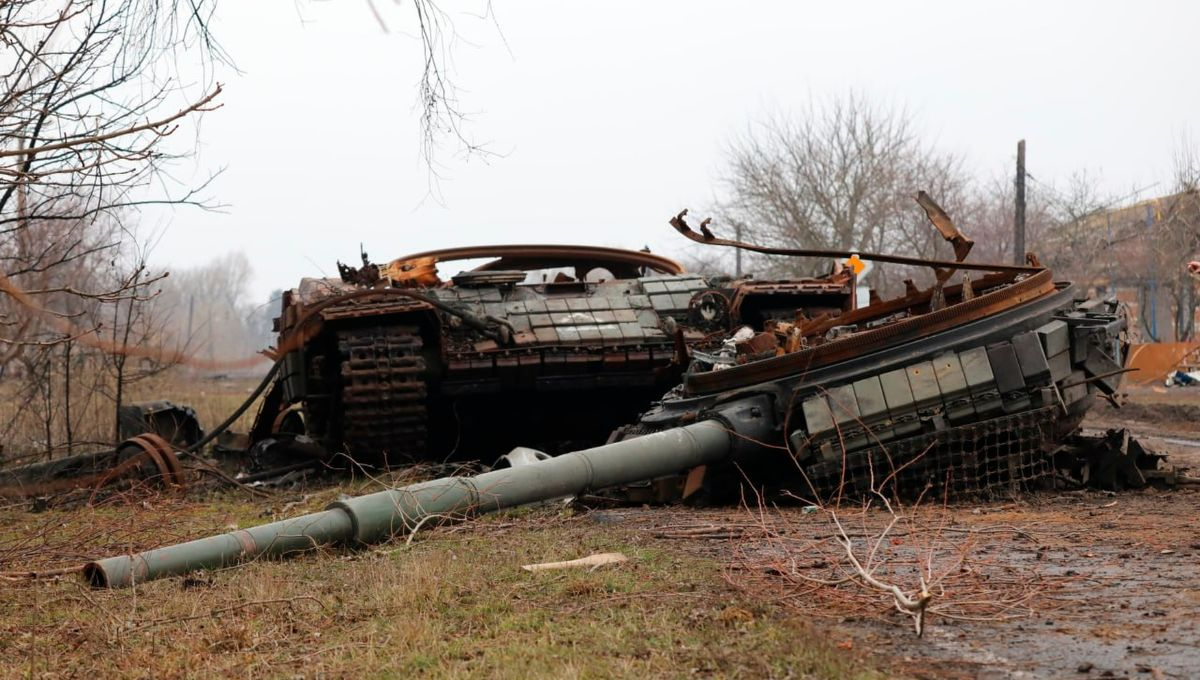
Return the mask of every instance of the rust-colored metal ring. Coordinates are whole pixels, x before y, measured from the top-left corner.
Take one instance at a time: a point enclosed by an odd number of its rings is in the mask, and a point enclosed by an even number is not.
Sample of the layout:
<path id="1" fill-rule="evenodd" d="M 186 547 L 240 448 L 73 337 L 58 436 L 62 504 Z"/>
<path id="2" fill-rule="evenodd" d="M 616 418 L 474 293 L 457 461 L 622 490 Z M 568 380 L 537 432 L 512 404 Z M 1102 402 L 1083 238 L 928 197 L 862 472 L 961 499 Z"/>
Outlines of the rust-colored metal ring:
<path id="1" fill-rule="evenodd" d="M 158 472 L 157 476 L 165 483 L 169 484 L 173 482 L 173 473 L 169 466 L 163 458 L 157 443 L 149 439 L 146 434 L 134 437 L 130 440 L 142 448 L 144 455 L 150 459 L 154 464 Z"/>
<path id="2" fill-rule="evenodd" d="M 102 489 L 138 467 L 144 458 L 149 459 L 162 474 L 165 465 L 155 449 L 149 443 L 142 441 L 138 436 L 121 443 L 117 448 L 118 461 L 122 451 L 132 447 L 137 449 L 129 457 L 101 475 L 95 484 L 88 502 L 90 504 L 94 501 L 97 493 Z"/>
<path id="3" fill-rule="evenodd" d="M 92 497 L 101 489 L 139 467 L 144 459 L 149 459 L 158 473 L 157 475 L 167 486 L 175 486 L 182 489 L 186 486 L 182 467 L 170 444 L 159 435 L 152 433 L 145 433 L 122 442 L 117 449 L 119 455 L 121 451 L 132 447 L 136 449 L 131 456 L 103 474 L 94 485 Z"/>
<path id="4" fill-rule="evenodd" d="M 302 410 L 293 405 L 289 405 L 279 411 L 273 420 L 270 430 L 271 434 L 278 434 L 282 433 L 295 434 L 307 434 L 307 424 L 304 419 L 304 414 Z M 300 423 L 304 429 L 300 432 L 292 432 L 283 430 L 283 426 L 287 423 L 287 418 L 294 414 L 300 419 Z"/>
<path id="5" fill-rule="evenodd" d="M 187 487 L 183 468 L 175 452 L 176 448 L 172 444 L 156 433 L 144 433 L 139 437 L 147 442 L 157 450 L 164 467 L 164 479 L 182 489 Z"/>

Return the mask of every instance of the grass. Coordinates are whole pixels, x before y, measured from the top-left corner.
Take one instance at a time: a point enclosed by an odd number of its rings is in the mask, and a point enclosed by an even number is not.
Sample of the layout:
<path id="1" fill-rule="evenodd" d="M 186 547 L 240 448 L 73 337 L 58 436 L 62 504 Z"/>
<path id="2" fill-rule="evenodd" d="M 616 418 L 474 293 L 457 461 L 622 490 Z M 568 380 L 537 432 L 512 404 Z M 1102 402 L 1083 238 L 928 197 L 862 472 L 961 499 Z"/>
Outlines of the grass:
<path id="1" fill-rule="evenodd" d="M 115 677 L 474 677 L 503 678 L 714 677 L 879 678 L 860 653 L 840 649 L 796 613 L 727 583 L 724 562 L 684 552 L 677 543 L 650 538 L 645 531 L 542 510 L 517 510 L 468 524 L 425 531 L 410 545 L 396 543 L 357 553 L 328 552 L 283 562 L 260 562 L 220 572 L 152 582 L 129 590 L 91 590 L 73 575 L 52 581 L 0 580 L 0 678 Z M 0 572 L 71 566 L 91 558 L 148 549 L 320 509 L 338 494 L 365 491 L 349 481 L 340 487 L 254 500 L 236 492 L 114 499 L 94 507 L 28 512 L 25 504 L 0 507 Z M 133 386 L 127 400 L 169 399 L 195 407 L 204 426 L 213 427 L 238 405 L 257 381 L 190 381 L 167 375 Z M 615 551 L 629 555 L 629 562 L 592 571 L 524 572 L 519 565 Z M 110 425 L 108 408 L 97 399 L 75 428 L 101 436 Z M 10 441 L 10 453 L 38 448 L 39 427 L 33 421 Z M 20 405 L 0 388 L 0 415 Z M 247 429 L 254 409 L 236 427 Z"/>
<path id="2" fill-rule="evenodd" d="M 830 678 L 876 677 L 861 657 L 838 648 L 792 613 L 727 585 L 720 562 L 681 552 L 636 530 L 539 509 L 486 517 L 471 524 L 430 530 L 411 544 L 392 543 L 371 551 L 314 555 L 285 562 L 261 562 L 212 574 L 152 582 L 131 590 L 95 591 L 71 577 L 51 582 L 0 582 L 0 675 L 7 677 L 197 677 L 206 676 L 335 677 L 754 677 Z M 225 493 L 189 502 L 164 498 L 99 508 L 29 514 L 16 509 L 0 510 L 0 571 L 66 564 L 81 557 L 137 549 L 267 521 L 281 515 L 318 509 L 340 490 L 328 489 L 296 505 L 297 497 L 273 499 L 264 506 Z M 597 569 L 525 573 L 519 565 L 613 551 L 626 553 L 630 562 Z"/>
<path id="3" fill-rule="evenodd" d="M 50 444 L 56 455 L 66 455 L 66 425 L 61 394 L 55 393 L 53 406 L 47 410 L 35 393 L 24 391 L 19 379 L 0 380 L 0 465 L 11 461 L 24 462 L 46 458 L 47 439 L 44 420 L 48 413 L 51 418 Z M 245 400 L 259 382 L 259 378 L 220 378 L 190 377 L 184 368 L 175 368 L 170 371 L 127 386 L 123 399 L 124 404 L 165 400 L 193 408 L 206 431 L 223 421 Z M 114 421 L 114 406 L 110 388 L 101 391 L 81 377 L 72 390 L 72 434 L 76 453 L 106 449 L 112 445 Z M 234 423 L 233 430 L 245 432 L 249 430 L 259 407 L 256 403 Z M 55 382 L 55 390 L 62 386 Z"/>

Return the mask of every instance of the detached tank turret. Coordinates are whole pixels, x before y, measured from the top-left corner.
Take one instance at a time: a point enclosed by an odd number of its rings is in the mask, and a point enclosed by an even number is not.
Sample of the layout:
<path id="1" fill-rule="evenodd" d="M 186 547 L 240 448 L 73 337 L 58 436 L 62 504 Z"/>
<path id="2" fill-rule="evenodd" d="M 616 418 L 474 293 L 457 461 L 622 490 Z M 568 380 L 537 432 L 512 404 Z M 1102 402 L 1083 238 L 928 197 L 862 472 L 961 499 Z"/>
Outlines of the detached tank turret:
<path id="1" fill-rule="evenodd" d="M 307 434 L 332 452 L 343 451 L 365 463 L 442 460 L 455 455 L 491 460 L 518 444 L 531 445 L 556 453 L 602 443 L 614 428 L 633 419 L 678 382 L 689 360 L 688 347 L 714 334 L 725 335 L 742 323 L 762 324 L 765 319 L 793 315 L 799 306 L 816 315 L 835 316 L 855 308 L 853 277 L 849 271 L 823 278 L 764 282 L 708 278 L 686 272 L 675 261 L 645 252 L 578 246 L 520 245 L 474 247 L 418 253 L 376 266 L 364 255 L 360 269 L 339 264 L 341 279 L 307 279 L 283 297 L 277 353 L 284 363 L 254 426 L 251 440 L 261 441 L 280 433 Z M 474 267 L 443 280 L 437 269 L 473 260 Z"/>

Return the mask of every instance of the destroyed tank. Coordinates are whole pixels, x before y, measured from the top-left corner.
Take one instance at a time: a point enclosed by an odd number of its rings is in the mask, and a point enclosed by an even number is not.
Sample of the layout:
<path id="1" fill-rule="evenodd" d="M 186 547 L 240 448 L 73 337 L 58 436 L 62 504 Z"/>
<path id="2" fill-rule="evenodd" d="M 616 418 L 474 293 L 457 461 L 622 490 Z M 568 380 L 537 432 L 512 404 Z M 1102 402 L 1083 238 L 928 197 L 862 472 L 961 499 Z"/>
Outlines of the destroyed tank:
<path id="1" fill-rule="evenodd" d="M 853 277 L 849 271 L 823 278 L 764 282 L 708 278 L 686 272 L 675 261 L 646 252 L 582 246 L 518 245 L 473 247 L 420 253 L 375 266 L 364 253 L 361 268 L 340 265 L 340 279 L 307 279 L 283 297 L 275 356 L 283 361 L 250 436 L 259 443 L 287 433 L 308 435 L 330 452 L 346 452 L 357 461 L 373 464 L 469 457 L 490 461 L 519 443 L 556 453 L 603 442 L 615 427 L 632 420 L 678 381 L 688 362 L 688 346 L 714 334 L 724 335 L 740 324 L 794 316 L 797 306 L 816 314 L 835 315 L 855 308 Z M 474 265 L 443 280 L 438 268 Z"/>
<path id="2" fill-rule="evenodd" d="M 957 261 L 939 261 L 859 252 L 862 260 L 932 268 L 933 285 L 825 318 L 795 304 L 790 315 L 768 314 L 696 344 L 720 349 L 696 353 L 681 382 L 632 423 L 617 430 L 606 444 L 557 456 L 509 455 L 509 464 L 478 475 L 448 477 L 333 502 L 324 511 L 177 545 L 89 562 L 82 573 L 95 586 L 121 587 L 168 575 L 305 552 L 328 546 L 362 546 L 417 530 L 430 521 L 447 521 L 508 507 L 619 488 L 686 497 L 738 487 L 740 501 L 774 490 L 810 502 L 868 497 L 927 497 L 939 501 L 1016 493 L 1065 480 L 1082 484 L 1106 466 L 1129 466 L 1125 479 L 1138 480 L 1136 446 L 1119 446 L 1117 459 L 1098 460 L 1074 443 L 1079 423 L 1096 398 L 1113 397 L 1123 372 L 1125 318 L 1115 302 L 1089 299 L 1072 283 L 1054 281 L 1051 271 L 1031 257 L 1028 265 L 986 265 L 963 261 L 972 244 L 926 196 L 920 196 L 928 215 L 955 248 Z M 681 214 L 671 221 L 678 231 L 699 242 L 778 255 L 832 258 L 853 257 L 851 252 L 768 248 L 719 239 L 707 227 L 694 233 Z"/>
<path id="3" fill-rule="evenodd" d="M 931 220 L 955 247 L 957 261 L 923 261 L 897 256 L 859 255 L 863 259 L 929 267 L 934 283 L 923 290 L 909 283 L 905 294 L 825 319 L 747 329 L 736 345 L 750 350 L 732 366 L 698 355 L 678 386 L 634 423 L 618 430 L 613 442 L 669 430 L 694 422 L 715 418 L 736 434 L 733 449 L 716 470 L 695 470 L 651 491 L 681 496 L 722 485 L 728 492 L 747 478 L 761 481 L 759 491 L 774 490 L 820 502 L 843 497 L 931 495 L 939 499 L 1009 495 L 1050 483 L 1057 477 L 1097 475 L 1067 444 L 1096 399 L 1113 399 L 1120 384 L 1126 350 L 1126 317 L 1116 300 L 1090 299 L 1072 283 L 1060 282 L 1030 254 L 1025 266 L 965 263 L 972 242 L 958 232 L 946 214 L 923 193 L 918 198 Z M 809 256 L 813 251 L 766 248 L 714 238 L 710 231 L 693 232 L 680 214 L 671 223 L 694 241 L 780 255 Z"/>

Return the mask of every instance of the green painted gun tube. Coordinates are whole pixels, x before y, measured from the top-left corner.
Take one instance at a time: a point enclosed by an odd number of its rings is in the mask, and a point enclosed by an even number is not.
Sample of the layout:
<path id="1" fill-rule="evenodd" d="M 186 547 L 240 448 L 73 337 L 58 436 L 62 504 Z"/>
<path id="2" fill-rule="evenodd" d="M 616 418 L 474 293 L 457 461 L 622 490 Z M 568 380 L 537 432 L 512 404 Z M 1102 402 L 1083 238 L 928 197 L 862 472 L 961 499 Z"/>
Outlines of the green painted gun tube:
<path id="1" fill-rule="evenodd" d="M 725 426 L 715 420 L 702 422 L 567 454 L 523 466 L 498 470 L 471 477 L 448 477 L 332 503 L 325 511 L 136 554 L 117 556 L 85 564 L 83 575 L 95 587 L 126 587 L 153 579 L 200 570 L 227 567 L 258 558 L 278 558 L 326 546 L 372 544 L 409 532 L 430 519 L 452 519 L 664 476 L 700 465 L 716 462 L 730 456 L 730 436 Z"/>

